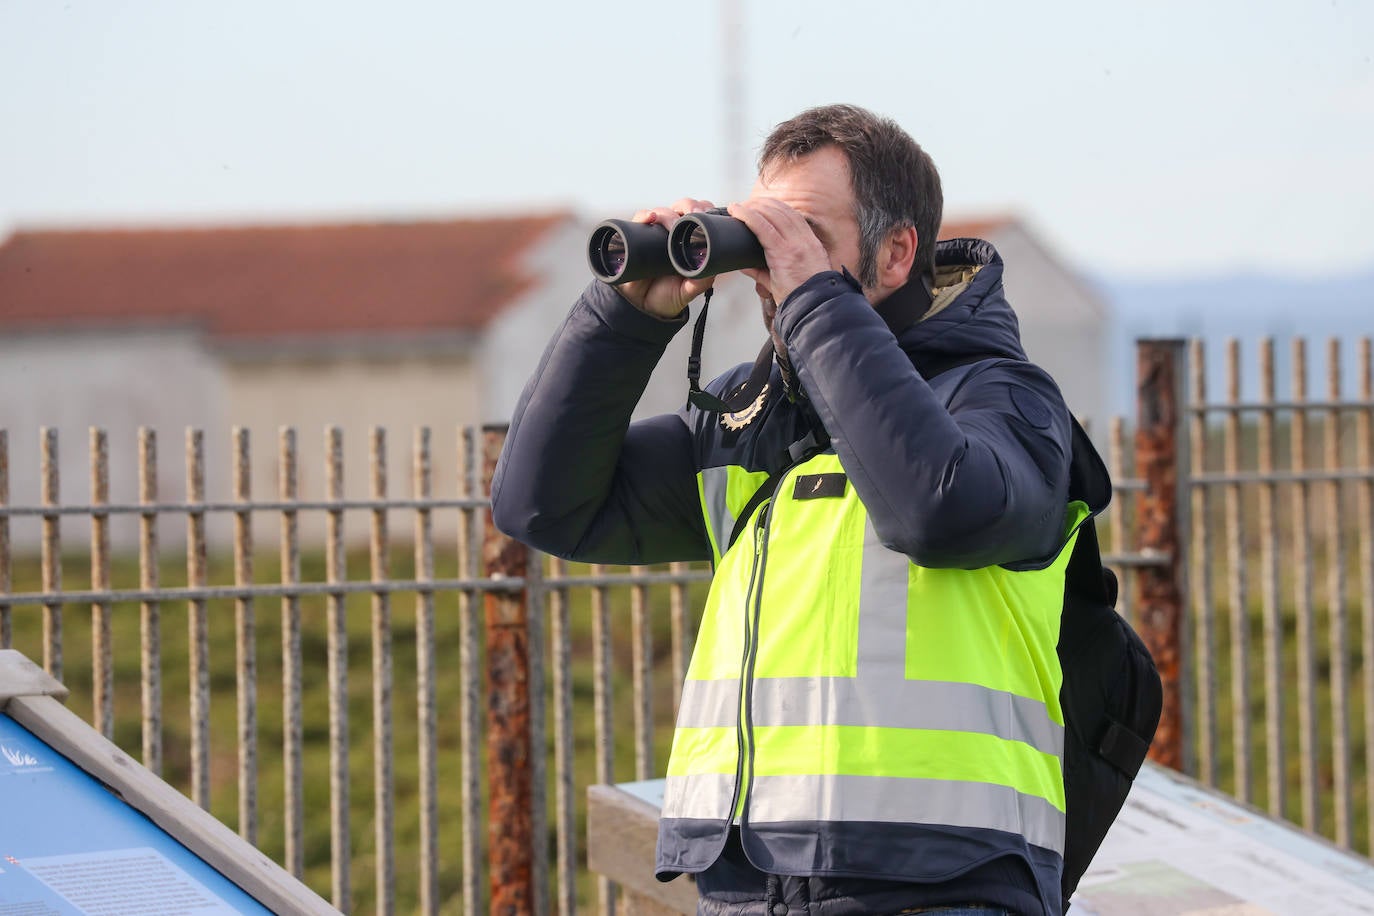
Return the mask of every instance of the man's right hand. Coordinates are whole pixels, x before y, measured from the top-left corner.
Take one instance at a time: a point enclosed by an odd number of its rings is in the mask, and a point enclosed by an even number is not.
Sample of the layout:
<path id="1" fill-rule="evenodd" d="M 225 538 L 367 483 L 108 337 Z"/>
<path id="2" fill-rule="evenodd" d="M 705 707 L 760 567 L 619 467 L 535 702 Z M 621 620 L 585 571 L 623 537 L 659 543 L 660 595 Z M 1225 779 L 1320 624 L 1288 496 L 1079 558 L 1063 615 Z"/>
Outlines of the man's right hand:
<path id="1" fill-rule="evenodd" d="M 661 319 L 671 319 L 677 317 L 693 299 L 712 286 L 715 277 L 688 279 L 675 274 L 619 284 L 616 291 L 638 309 Z M 683 198 L 670 206 L 638 211 L 631 219 L 635 222 L 661 225 L 670 232 L 674 223 L 684 214 L 712 209 L 714 205 L 709 201 Z"/>

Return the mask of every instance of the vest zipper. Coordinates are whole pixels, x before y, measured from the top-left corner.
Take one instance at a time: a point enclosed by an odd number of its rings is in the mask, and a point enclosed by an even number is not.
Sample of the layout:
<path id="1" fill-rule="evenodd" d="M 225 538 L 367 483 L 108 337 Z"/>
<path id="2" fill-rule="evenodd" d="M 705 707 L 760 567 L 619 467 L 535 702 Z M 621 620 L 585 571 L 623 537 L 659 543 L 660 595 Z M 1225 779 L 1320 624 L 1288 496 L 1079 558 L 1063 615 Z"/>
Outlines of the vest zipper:
<path id="1" fill-rule="evenodd" d="M 737 754 L 736 783 L 728 811 L 727 822 L 733 822 L 740 804 L 741 792 L 745 782 L 745 762 L 747 753 L 752 756 L 748 749 L 748 712 L 751 698 L 753 659 L 756 653 L 756 641 L 757 613 L 751 625 L 750 614 L 744 614 L 744 643 L 741 664 L 739 705 L 740 711 L 737 728 Z M 762 564 L 767 530 L 766 523 L 772 499 L 763 502 L 755 528 L 755 548 L 750 580 L 746 595 L 754 595 L 756 586 L 760 597 L 762 584 Z M 755 607 L 759 605 L 759 597 L 755 596 Z"/>
<path id="2" fill-rule="evenodd" d="M 772 505 L 790 473 L 821 450 L 811 438 L 811 448 L 805 448 L 799 453 L 796 449 L 800 442 L 790 449 L 792 462 L 780 472 L 772 496 L 763 502 L 755 526 L 755 549 L 749 588 L 746 594 L 753 597 L 752 617 L 746 610 L 745 618 L 744 649 L 741 665 L 740 714 L 737 729 L 737 760 L 736 783 L 727 815 L 727 823 L 733 822 L 739 809 L 741 827 L 746 820 L 748 797 L 752 789 L 754 754 L 752 739 L 752 700 L 754 673 L 758 650 L 758 633 L 761 617 L 762 592 Z"/>
<path id="3" fill-rule="evenodd" d="M 747 807 L 752 788 L 755 755 L 753 746 L 752 703 L 755 665 L 757 660 L 763 588 L 768 546 L 768 521 L 771 514 L 772 500 L 770 499 L 761 510 L 756 537 L 758 544 L 756 548 L 756 578 L 755 582 L 752 621 L 753 641 L 746 644 L 746 668 L 743 684 L 743 707 L 741 719 L 747 756 L 747 778 L 744 789 L 744 799 L 741 805 L 741 827 L 747 820 Z M 741 770 L 746 761 L 742 757 Z"/>

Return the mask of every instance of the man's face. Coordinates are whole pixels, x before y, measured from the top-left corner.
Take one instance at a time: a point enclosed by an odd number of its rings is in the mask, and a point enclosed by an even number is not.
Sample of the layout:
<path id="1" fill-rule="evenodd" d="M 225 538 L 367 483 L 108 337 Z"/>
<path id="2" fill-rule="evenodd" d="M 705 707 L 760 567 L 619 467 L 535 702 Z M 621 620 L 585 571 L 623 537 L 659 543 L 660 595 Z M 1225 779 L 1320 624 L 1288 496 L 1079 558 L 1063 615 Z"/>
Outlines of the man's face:
<path id="1" fill-rule="evenodd" d="M 854 274 L 858 273 L 860 232 L 856 217 L 848 164 L 845 154 L 836 147 L 824 147 L 797 160 L 776 163 L 762 170 L 751 193 L 751 198 L 773 198 L 787 204 L 804 216 L 829 256 L 831 267 L 836 270 L 846 267 Z M 765 323 L 771 333 L 776 307 L 766 286 L 756 282 L 756 291 L 761 299 Z"/>

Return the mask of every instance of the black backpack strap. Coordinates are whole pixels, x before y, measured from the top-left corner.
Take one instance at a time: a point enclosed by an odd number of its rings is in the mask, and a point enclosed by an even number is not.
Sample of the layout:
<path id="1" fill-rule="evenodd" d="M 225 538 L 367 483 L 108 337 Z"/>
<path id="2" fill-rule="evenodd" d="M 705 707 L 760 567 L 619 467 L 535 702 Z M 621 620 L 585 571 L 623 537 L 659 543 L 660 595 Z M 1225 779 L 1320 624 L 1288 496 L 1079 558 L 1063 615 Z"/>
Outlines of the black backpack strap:
<path id="1" fill-rule="evenodd" d="M 1069 488 L 1070 499 L 1081 499 L 1091 507 L 1092 515 L 1082 523 L 1066 571 L 1066 590 L 1099 603 L 1114 607 L 1117 599 L 1117 582 L 1114 573 L 1103 565 L 1095 524 L 1095 515 L 1106 508 L 1111 498 L 1110 475 L 1090 438 L 1077 419 L 1071 415 L 1071 454 Z"/>
<path id="2" fill-rule="evenodd" d="M 1115 576 L 1102 563 L 1094 518 L 1088 518 L 1082 523 L 1067 566 L 1065 586 L 1066 590 L 1099 603 L 1114 607 L 1117 596 Z"/>
<path id="3" fill-rule="evenodd" d="M 754 493 L 737 518 L 729 537 L 728 542 L 722 551 L 722 555 L 732 547 L 742 533 L 752 515 L 759 505 L 771 497 L 779 482 L 782 471 L 770 475 Z"/>
<path id="4" fill-rule="evenodd" d="M 1151 742 L 1144 739 L 1123 724 L 1111 719 L 1098 742 L 1097 753 L 1123 773 L 1133 778 L 1139 769 L 1141 763 L 1148 754 Z"/>
<path id="5" fill-rule="evenodd" d="M 1102 564 L 1094 520 L 1090 518 L 1083 523 L 1067 568 L 1065 586 L 1067 592 L 1101 609 L 1099 614 L 1116 616 L 1114 608 L 1117 597 L 1117 582 L 1114 573 Z M 1096 738 L 1095 750 L 1104 759 L 1132 779 L 1149 750 L 1150 741 L 1143 738 L 1129 727 L 1108 715 L 1106 726 Z M 1125 626 L 1124 621 L 1111 621 L 1118 626 Z"/>

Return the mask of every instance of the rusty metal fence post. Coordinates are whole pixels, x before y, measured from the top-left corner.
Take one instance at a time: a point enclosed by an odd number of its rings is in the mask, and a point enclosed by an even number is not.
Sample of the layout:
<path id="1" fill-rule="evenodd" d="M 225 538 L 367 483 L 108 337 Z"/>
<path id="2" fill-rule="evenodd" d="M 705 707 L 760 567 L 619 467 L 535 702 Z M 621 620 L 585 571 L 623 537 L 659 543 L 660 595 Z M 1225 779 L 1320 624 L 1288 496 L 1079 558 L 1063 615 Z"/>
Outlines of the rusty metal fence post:
<path id="1" fill-rule="evenodd" d="M 488 748 L 490 913 L 499 914 L 534 913 L 533 834 L 533 781 L 532 777 L 530 631 L 525 592 L 488 592 L 484 596 L 487 673 L 487 742 Z M 483 548 L 484 574 L 490 578 L 525 578 L 529 553 L 524 546 L 496 531 L 489 508 L 485 513 Z M 495 468 L 505 437 L 505 426 L 488 426 L 483 429 L 482 493 L 489 493 Z"/>
<path id="2" fill-rule="evenodd" d="M 1138 630 L 1155 658 L 1164 686 L 1163 713 L 1150 755 L 1153 760 L 1177 770 L 1186 770 L 1189 700 L 1184 613 L 1186 555 L 1184 545 L 1185 512 L 1183 456 L 1184 414 L 1185 344 L 1183 340 L 1139 340 L 1137 347 L 1137 427 L 1135 443 L 1136 472 L 1146 485 L 1138 500 L 1139 549 L 1162 559 L 1160 565 L 1142 565 L 1136 576 L 1135 612 Z"/>

